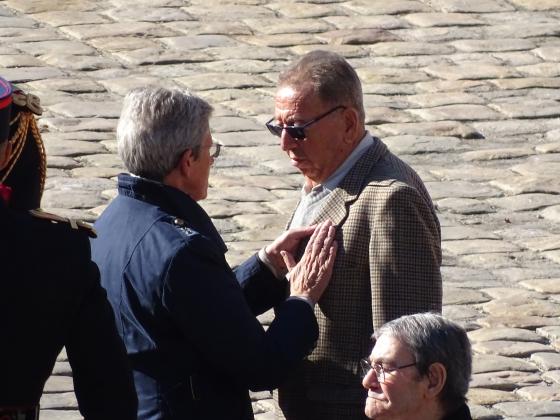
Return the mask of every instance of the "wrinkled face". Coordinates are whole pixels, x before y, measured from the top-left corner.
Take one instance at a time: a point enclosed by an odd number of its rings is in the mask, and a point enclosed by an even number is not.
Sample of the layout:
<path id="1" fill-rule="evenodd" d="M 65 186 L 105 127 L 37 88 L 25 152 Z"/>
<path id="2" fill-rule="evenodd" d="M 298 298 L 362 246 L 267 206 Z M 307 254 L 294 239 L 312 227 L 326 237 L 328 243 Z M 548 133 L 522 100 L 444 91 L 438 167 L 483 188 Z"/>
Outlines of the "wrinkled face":
<path id="1" fill-rule="evenodd" d="M 187 191 L 193 200 L 198 201 L 206 198 L 208 189 L 210 168 L 214 162 L 214 158 L 210 154 L 210 148 L 212 144 L 212 137 L 209 129 L 199 149 L 199 154 L 197 159 L 192 158 L 192 163 L 187 182 Z"/>
<path id="2" fill-rule="evenodd" d="M 302 140 L 295 140 L 284 129 L 280 137 L 282 150 L 287 153 L 293 165 L 315 184 L 324 182 L 340 165 L 351 151 L 353 144 L 347 144 L 344 140 L 347 135 L 347 122 L 344 117 L 346 109 L 338 109 L 305 129 L 306 138 Z M 340 104 L 325 104 L 307 88 L 295 89 L 289 86 L 280 88 L 276 94 L 274 124 L 283 125 L 303 125 Z"/>
<path id="3" fill-rule="evenodd" d="M 415 365 L 385 373 L 385 383 L 380 383 L 373 369 L 370 370 L 361 383 L 368 391 L 365 408 L 365 413 L 368 418 L 375 419 L 408 420 L 413 420 L 417 419 L 425 406 L 424 391 L 427 386 L 427 379 L 420 378 Z M 382 335 L 377 341 L 370 356 L 370 363 L 381 363 L 388 368 L 407 365 L 414 362 L 414 358 L 408 349 L 401 342 L 390 336 Z"/>

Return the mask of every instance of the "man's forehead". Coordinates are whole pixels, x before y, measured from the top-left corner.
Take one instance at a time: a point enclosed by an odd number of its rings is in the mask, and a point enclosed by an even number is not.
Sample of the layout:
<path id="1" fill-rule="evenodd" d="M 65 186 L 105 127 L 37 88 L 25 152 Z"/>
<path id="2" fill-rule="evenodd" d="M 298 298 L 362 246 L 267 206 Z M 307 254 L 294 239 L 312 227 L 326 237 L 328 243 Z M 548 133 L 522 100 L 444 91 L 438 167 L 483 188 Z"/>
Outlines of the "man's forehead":
<path id="1" fill-rule="evenodd" d="M 401 341 L 390 335 L 384 334 L 377 338 L 370 357 L 373 360 L 379 360 L 392 359 L 404 353 L 408 353 L 408 349 Z"/>

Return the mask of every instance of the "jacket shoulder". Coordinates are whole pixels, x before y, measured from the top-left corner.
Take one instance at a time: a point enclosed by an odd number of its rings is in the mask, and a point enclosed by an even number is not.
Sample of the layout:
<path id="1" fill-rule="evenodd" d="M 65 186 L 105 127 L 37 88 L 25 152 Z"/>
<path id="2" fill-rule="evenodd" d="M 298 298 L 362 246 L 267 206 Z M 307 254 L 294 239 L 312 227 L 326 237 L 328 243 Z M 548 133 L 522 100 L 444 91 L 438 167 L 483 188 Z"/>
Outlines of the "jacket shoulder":
<path id="1" fill-rule="evenodd" d="M 91 238 L 96 238 L 97 236 L 95 229 L 87 223 L 81 220 L 67 218 L 40 210 L 30 210 L 29 214 L 36 224 L 41 225 L 46 228 L 53 225 L 57 227 L 60 230 L 69 230 L 84 234 Z"/>

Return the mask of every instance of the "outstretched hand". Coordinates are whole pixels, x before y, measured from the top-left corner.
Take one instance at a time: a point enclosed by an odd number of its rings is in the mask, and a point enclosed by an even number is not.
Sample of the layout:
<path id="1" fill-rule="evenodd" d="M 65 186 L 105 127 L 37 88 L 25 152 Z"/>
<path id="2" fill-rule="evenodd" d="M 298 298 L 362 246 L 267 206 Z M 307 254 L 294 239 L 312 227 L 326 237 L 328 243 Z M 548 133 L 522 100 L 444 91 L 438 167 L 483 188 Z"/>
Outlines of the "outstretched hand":
<path id="1" fill-rule="evenodd" d="M 314 231 L 315 231 L 316 225 L 294 228 L 292 228 L 284 232 L 269 245 L 264 248 L 269 261 L 273 264 L 277 273 L 285 274 L 288 270 L 286 266 L 281 252 L 284 251 L 292 255 L 296 253 L 302 239 L 309 237 Z"/>
<path id="2" fill-rule="evenodd" d="M 300 261 L 296 263 L 292 254 L 285 251 L 281 251 L 282 256 L 287 267 L 290 273 L 290 295 L 304 297 L 316 303 L 319 299 L 328 285 L 331 277 L 336 254 L 337 244 L 334 239 L 335 235 L 335 228 L 330 220 L 317 225 L 307 245 L 304 253 Z"/>

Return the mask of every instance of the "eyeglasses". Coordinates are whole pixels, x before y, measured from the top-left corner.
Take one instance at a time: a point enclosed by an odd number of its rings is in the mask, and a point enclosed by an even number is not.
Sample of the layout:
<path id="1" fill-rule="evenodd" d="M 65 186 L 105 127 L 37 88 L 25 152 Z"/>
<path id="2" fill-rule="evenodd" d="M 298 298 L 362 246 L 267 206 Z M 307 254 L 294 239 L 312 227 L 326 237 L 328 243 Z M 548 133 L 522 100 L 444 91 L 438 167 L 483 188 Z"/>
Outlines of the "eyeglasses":
<path id="1" fill-rule="evenodd" d="M 346 108 L 345 106 L 339 105 L 322 114 L 308 122 L 302 125 L 295 126 L 293 125 L 282 125 L 272 124 L 273 118 L 269 120 L 265 125 L 273 136 L 281 137 L 283 130 L 286 130 L 289 135 L 295 140 L 299 140 L 300 141 L 306 138 L 305 129 L 337 110 Z"/>
<path id="2" fill-rule="evenodd" d="M 215 159 L 220 155 L 221 147 L 222 146 L 221 144 L 216 142 L 212 142 L 212 143 L 209 147 L 209 153 L 211 157 Z"/>
<path id="3" fill-rule="evenodd" d="M 365 359 L 360 360 L 360 366 L 362 370 L 362 379 L 368 374 L 370 370 L 374 369 L 373 370 L 379 383 L 385 383 L 385 375 L 386 373 L 390 374 L 395 371 L 405 368 L 414 366 L 417 364 L 416 362 L 400 366 L 392 367 L 386 367 L 381 363 L 371 363 L 367 358 L 363 358 Z"/>

